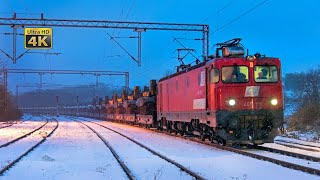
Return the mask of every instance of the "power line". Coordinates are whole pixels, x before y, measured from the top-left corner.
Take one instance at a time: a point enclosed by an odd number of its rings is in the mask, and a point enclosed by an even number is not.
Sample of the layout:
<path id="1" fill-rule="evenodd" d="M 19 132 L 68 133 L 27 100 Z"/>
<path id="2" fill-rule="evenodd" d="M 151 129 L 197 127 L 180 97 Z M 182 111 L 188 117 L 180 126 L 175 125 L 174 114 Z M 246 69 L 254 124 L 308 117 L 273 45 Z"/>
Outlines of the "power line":
<path id="1" fill-rule="evenodd" d="M 127 19 L 135 3 L 135 0 L 133 0 L 132 4 L 131 5 L 125 18 L 126 19 Z"/>
<path id="2" fill-rule="evenodd" d="M 264 0 L 264 1 L 250 9 L 244 13 L 230 21 L 221 27 L 217 29 L 211 33 L 209 34 L 213 34 L 217 32 L 231 24 L 236 21 L 242 17 L 246 15 L 255 9 L 259 7 L 268 1 L 269 0 Z"/>
<path id="3" fill-rule="evenodd" d="M 12 13 L 14 13 L 14 11 L 9 1 L 10 0 L 6 0 L 7 3 Z"/>
<path id="4" fill-rule="evenodd" d="M 228 4 L 219 9 L 216 13 L 217 14 L 218 14 L 229 6 L 234 2 L 232 1 L 231 0 Z M 175 39 L 180 39 L 182 36 L 186 34 L 187 33 L 181 33 L 178 37 L 177 35 L 178 38 Z M 211 16 L 208 16 L 208 17 L 204 19 L 201 23 L 203 23 L 208 20 Z M 171 43 L 175 42 L 173 41 L 172 41 L 167 45 L 171 45 Z"/>
<path id="5" fill-rule="evenodd" d="M 118 20 L 120 21 L 122 20 L 123 12 L 124 14 L 124 9 L 126 5 L 127 0 L 124 0 L 124 5 L 123 3 L 122 9 L 119 15 Z M 113 54 L 112 53 L 114 49 L 114 44 L 111 44 L 111 47 L 109 49 L 109 54 Z M 116 30 L 115 28 L 112 32 L 112 36 L 114 36 L 116 32 Z M 106 51 L 105 49 L 104 52 L 104 56 L 103 58 L 105 61 L 106 57 Z M 119 29 L 118 35 L 120 34 L 120 30 Z M 106 49 L 106 47 L 104 48 Z"/>
<path id="6" fill-rule="evenodd" d="M 230 1 L 227 5 L 224 6 L 215 13 L 219 15 L 221 11 L 222 11 L 232 4 L 233 2 L 234 1 Z M 201 22 L 202 23 L 208 20 L 211 16 L 208 16 L 206 19 Z"/>

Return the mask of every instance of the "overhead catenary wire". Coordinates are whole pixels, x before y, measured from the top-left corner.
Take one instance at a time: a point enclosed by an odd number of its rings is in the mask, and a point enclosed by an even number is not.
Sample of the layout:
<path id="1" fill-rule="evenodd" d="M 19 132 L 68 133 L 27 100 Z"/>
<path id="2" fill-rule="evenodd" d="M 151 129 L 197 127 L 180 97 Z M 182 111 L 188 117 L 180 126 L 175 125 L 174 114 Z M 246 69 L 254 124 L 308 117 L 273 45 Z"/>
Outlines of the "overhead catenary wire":
<path id="1" fill-rule="evenodd" d="M 131 5 L 125 18 L 126 20 L 128 18 L 131 11 L 136 1 L 134 0 L 133 1 Z"/>
<path id="2" fill-rule="evenodd" d="M 122 19 L 123 14 L 124 10 L 124 9 L 126 5 L 127 0 L 124 0 L 124 4 L 123 4 L 122 8 L 118 17 L 118 20 L 121 21 Z M 109 49 L 109 54 L 112 54 L 112 52 L 114 48 L 114 44 L 111 44 L 111 47 Z M 106 50 L 107 46 L 105 46 L 103 56 L 104 61 L 106 58 Z M 113 37 L 117 29 L 113 29 L 112 33 L 111 33 L 112 35 Z M 120 33 L 119 31 L 118 35 Z"/>
<path id="3" fill-rule="evenodd" d="M 108 35 L 111 39 L 112 40 L 124 51 L 125 51 L 127 55 L 131 57 L 131 59 L 132 59 L 137 62 L 139 61 L 135 59 L 122 45 L 115 40 L 115 38 L 114 38 L 108 33 L 107 32 Z"/>
<path id="4" fill-rule="evenodd" d="M 255 9 L 259 7 L 268 1 L 269 0 L 265 0 L 255 6 L 246 11 L 246 12 L 235 18 L 231 21 L 227 23 L 218 29 L 220 30 L 231 24 L 235 21 L 239 19 L 249 13 Z M 216 12 L 218 13 L 225 9 L 229 6 L 230 6 L 232 2 L 230 2 L 230 3 L 226 5 L 218 11 Z M 138 77 L 144 75 L 141 73 L 133 75 L 130 77 Z M 157 68 L 152 68 L 150 69 L 146 70 L 148 71 L 152 71 L 156 69 Z M 177 38 L 173 37 L 174 40 L 171 43 L 180 38 Z M 171 62 L 167 61 L 167 65 L 168 64 Z M 209 33 L 212 34 L 214 33 Z M 192 45 L 194 45 L 193 43 Z M 156 65 L 155 67 L 157 67 Z M 217 30 L 216 31 L 217 33 Z"/>
<path id="5" fill-rule="evenodd" d="M 219 15 L 220 13 L 221 12 L 228 7 L 234 2 L 232 1 L 230 1 L 230 2 L 218 10 L 218 11 L 215 13 Z M 203 23 L 209 19 L 210 17 L 209 15 L 208 17 L 204 19 L 201 23 Z"/>
<path id="6" fill-rule="evenodd" d="M 9 7 L 11 11 L 11 13 L 14 13 L 14 10 L 11 5 L 9 0 L 6 0 L 6 2 Z"/>
<path id="7" fill-rule="evenodd" d="M 221 8 L 217 11 L 216 10 L 216 14 L 217 14 L 219 15 L 221 11 L 225 10 L 226 8 L 230 6 L 233 2 L 234 1 L 230 1 L 230 2 Z M 186 32 L 185 32 L 183 33 L 182 33 L 175 38 L 175 39 L 179 39 L 183 37 L 182 36 L 186 35 Z M 206 21 L 211 17 L 209 16 L 203 20 L 200 24 L 204 23 Z M 172 44 L 174 41 L 172 41 L 168 43 L 168 46 Z M 201 38 L 196 38 L 193 40 L 197 40 Z M 189 39 L 186 38 L 182 38 L 187 40 Z M 192 46 L 195 44 L 191 44 Z M 192 40 L 191 38 L 190 40 Z M 201 57 L 200 55 L 199 57 Z"/>
<path id="8" fill-rule="evenodd" d="M 222 26 L 218 28 L 209 34 L 209 36 L 210 36 L 218 32 L 219 31 L 220 31 L 230 25 L 244 16 L 248 14 L 259 7 L 266 3 L 266 2 L 270 0 L 265 0 L 263 1 L 249 9 L 240 15 L 228 22 Z M 209 49 L 211 49 L 215 46 L 213 46 Z M 191 44 L 194 45 L 194 44 L 195 43 Z"/>
<path id="9" fill-rule="evenodd" d="M 242 14 L 233 19 L 222 26 L 218 28 L 214 31 L 211 33 L 210 34 L 210 35 L 215 33 L 223 29 L 234 22 L 238 20 L 242 17 L 246 15 L 252 11 L 259 7 L 268 1 L 270 0 L 265 0 L 255 6 L 251 8 Z"/>

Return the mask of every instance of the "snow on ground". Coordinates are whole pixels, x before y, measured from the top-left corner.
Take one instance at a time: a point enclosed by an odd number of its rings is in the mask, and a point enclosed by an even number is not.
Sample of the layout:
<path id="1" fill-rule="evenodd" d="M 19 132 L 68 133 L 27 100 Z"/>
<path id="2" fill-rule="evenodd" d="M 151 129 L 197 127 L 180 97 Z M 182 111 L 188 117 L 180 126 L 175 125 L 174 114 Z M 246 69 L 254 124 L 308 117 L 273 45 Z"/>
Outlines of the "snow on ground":
<path id="1" fill-rule="evenodd" d="M 286 142 L 290 143 L 303 145 L 307 146 L 316 147 L 320 148 L 320 142 L 310 142 L 302 140 L 295 139 L 287 137 L 279 136 L 278 135 L 275 139 L 275 141 Z"/>
<path id="2" fill-rule="evenodd" d="M 174 179 L 192 179 L 192 177 L 182 171 L 177 167 L 155 155 L 143 148 L 129 140 L 109 130 L 94 124 L 90 123 L 85 123 L 94 129 L 102 135 L 111 145 L 115 150 L 120 157 L 125 163 L 137 179 L 172 179 L 174 176 Z"/>
<path id="3" fill-rule="evenodd" d="M 13 140 L 14 139 L 18 137 L 28 133 L 39 127 L 46 122 L 45 117 L 35 117 L 31 120 L 25 121 L 21 123 L 12 125 L 12 126 L 0 129 L 0 144 L 3 144 Z"/>
<path id="4" fill-rule="evenodd" d="M 42 144 L 26 157 L 25 157 L 6 173 L 0 179 L 49 179 L 67 180 L 108 179 L 127 179 L 126 175 L 116 160 L 108 149 L 99 138 L 86 127 L 76 122 L 70 121 L 67 118 L 59 117 L 59 127 L 51 137 L 50 137 Z"/>
<path id="5" fill-rule="evenodd" d="M 49 122 L 49 123 L 38 131 L 37 131 L 26 137 L 16 142 L 5 147 L 0 148 L 0 169 L 7 165 L 29 149 L 30 148 L 38 142 L 42 140 L 44 135 L 45 136 L 50 133 L 50 131 L 54 128 L 55 124 L 55 122 Z M 5 130 L 11 131 L 10 130 L 10 129 L 5 128 Z M 2 139 L 2 136 L 0 136 L 0 139 Z"/>
<path id="6" fill-rule="evenodd" d="M 248 149 L 244 151 L 246 151 L 251 153 L 258 154 L 264 156 L 269 157 L 280 160 L 287 162 L 289 162 L 303 166 L 308 167 L 315 169 L 320 169 L 320 162 L 315 162 L 307 160 L 301 159 L 296 158 L 279 154 L 278 153 L 274 153 L 266 151 L 253 149 Z"/>
<path id="7" fill-rule="evenodd" d="M 11 121 L 0 122 L 0 128 L 7 127 L 11 125 L 13 125 L 21 123 L 25 120 L 30 120 L 32 116 L 30 115 L 24 115 L 21 120 L 17 120 Z"/>
<path id="8" fill-rule="evenodd" d="M 320 134 L 316 134 L 318 133 L 312 131 L 308 132 L 292 131 L 288 132 L 287 132 L 283 135 L 286 137 L 299 140 L 303 141 L 314 142 L 319 143 L 320 145 Z"/>
<path id="9" fill-rule="evenodd" d="M 30 120 L 32 116 L 27 114 L 23 115 L 23 116 L 21 120 L 15 120 L 5 121 L 1 121 L 1 118 L 0 121 L 0 127 L 5 126 L 9 124 L 15 124 L 21 122 L 22 119 L 22 121 L 25 120 Z"/>
<path id="10" fill-rule="evenodd" d="M 222 150 L 186 140 L 150 131 L 146 129 L 115 123 L 98 121 L 98 122 L 125 134 L 146 145 L 149 147 L 187 167 L 196 172 L 198 172 L 203 176 L 209 179 L 273 179 L 288 178 L 292 180 L 295 179 L 319 179 L 319 177 L 273 164 L 274 163 L 259 160 L 234 153 Z"/>
<path id="11" fill-rule="evenodd" d="M 295 148 L 289 147 L 282 145 L 274 143 L 266 143 L 261 146 L 268 147 L 281 150 L 297 153 L 301 154 L 306 155 L 317 157 L 319 157 L 320 159 L 320 149 L 318 148 L 319 151 L 312 151 L 306 150 Z M 309 147 L 307 148 L 311 148 L 313 147 Z M 316 150 L 318 149 L 313 149 Z M 304 148 L 303 146 L 302 148 Z"/>

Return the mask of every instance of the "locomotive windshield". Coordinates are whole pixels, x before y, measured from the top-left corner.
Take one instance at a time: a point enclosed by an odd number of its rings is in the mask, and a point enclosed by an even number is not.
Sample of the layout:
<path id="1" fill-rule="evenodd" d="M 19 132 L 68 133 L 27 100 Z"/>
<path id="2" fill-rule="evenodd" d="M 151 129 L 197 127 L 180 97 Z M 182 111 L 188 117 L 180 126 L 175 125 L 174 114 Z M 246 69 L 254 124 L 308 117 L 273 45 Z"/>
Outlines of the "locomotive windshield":
<path id="1" fill-rule="evenodd" d="M 248 67 L 246 66 L 225 66 L 227 67 L 222 67 L 222 81 L 225 83 L 243 83 L 248 82 Z"/>
<path id="2" fill-rule="evenodd" d="M 254 74 L 255 82 L 277 82 L 278 80 L 278 71 L 276 66 L 255 66 L 254 70 Z"/>

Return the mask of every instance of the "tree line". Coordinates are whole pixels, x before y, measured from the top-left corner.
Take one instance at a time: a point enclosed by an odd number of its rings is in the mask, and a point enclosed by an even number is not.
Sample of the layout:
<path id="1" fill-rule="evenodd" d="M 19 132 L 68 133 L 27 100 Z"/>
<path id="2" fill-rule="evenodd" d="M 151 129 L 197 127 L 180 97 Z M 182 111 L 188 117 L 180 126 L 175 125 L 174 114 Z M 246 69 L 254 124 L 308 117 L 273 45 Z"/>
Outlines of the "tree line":
<path id="1" fill-rule="evenodd" d="M 288 119 L 289 128 L 296 130 L 308 131 L 310 130 L 315 131 L 320 133 L 320 72 L 320 65 L 319 67 L 307 70 L 303 72 L 291 73 L 286 74 L 284 78 L 284 85 L 286 94 L 285 99 L 286 103 L 293 103 L 297 105 L 297 109 Z"/>
<path id="2" fill-rule="evenodd" d="M 13 97 L 10 93 L 2 91 L 0 91 L 0 121 L 16 120 L 22 117 L 22 112 L 19 110 L 14 102 L 14 98 Z M 2 90 L 3 89 L 3 85 L 0 85 L 0 89 Z"/>

